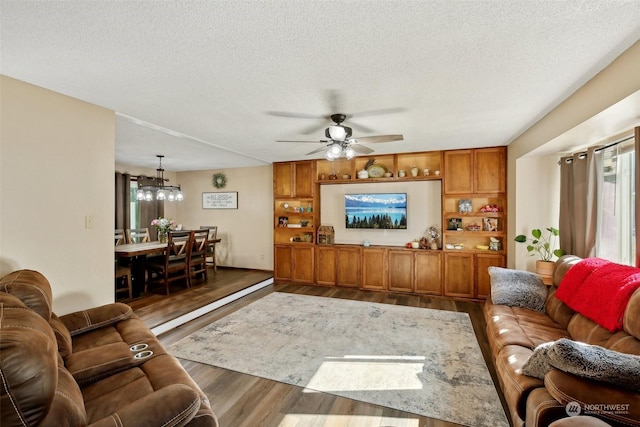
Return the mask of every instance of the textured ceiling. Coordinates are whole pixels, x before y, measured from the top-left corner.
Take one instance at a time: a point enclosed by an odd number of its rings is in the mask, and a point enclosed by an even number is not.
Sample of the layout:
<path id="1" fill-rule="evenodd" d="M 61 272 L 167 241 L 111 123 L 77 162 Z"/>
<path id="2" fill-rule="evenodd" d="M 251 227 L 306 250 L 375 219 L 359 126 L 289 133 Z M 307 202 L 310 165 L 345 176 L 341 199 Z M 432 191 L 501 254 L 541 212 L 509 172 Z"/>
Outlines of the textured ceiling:
<path id="1" fill-rule="evenodd" d="M 279 139 L 321 139 L 326 119 L 281 117 L 268 112 L 302 113 L 319 116 L 340 112 L 354 115 L 344 123 L 354 128 L 354 136 L 402 133 L 405 141 L 369 145 L 379 154 L 508 144 L 596 74 L 640 38 L 640 1 L 569 0 L 565 1 L 272 1 L 0 1 L 0 73 L 117 111 L 116 162 L 156 168 L 156 154 L 165 154 L 165 169 L 179 171 L 260 165 L 275 161 L 305 158 L 305 153 L 322 145 L 275 142 Z M 357 114 L 390 109 L 388 114 Z M 312 134 L 302 134 L 311 127 L 317 127 Z"/>

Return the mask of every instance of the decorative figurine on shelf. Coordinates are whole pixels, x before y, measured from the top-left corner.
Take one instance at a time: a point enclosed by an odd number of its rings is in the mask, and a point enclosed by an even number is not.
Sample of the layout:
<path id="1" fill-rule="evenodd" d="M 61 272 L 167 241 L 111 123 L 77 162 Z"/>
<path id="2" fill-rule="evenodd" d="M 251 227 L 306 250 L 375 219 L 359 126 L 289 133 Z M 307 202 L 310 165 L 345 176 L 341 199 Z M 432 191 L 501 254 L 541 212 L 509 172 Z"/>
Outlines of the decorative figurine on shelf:
<path id="1" fill-rule="evenodd" d="M 487 205 L 484 206 L 480 208 L 480 212 L 484 213 L 491 212 L 499 212 L 499 208 L 498 207 L 496 204 L 492 205 L 487 204 Z"/>
<path id="2" fill-rule="evenodd" d="M 440 236 L 438 230 L 435 226 L 431 226 L 427 231 L 428 236 L 430 243 L 430 248 L 433 249 L 437 250 L 438 248 L 438 240 Z"/>

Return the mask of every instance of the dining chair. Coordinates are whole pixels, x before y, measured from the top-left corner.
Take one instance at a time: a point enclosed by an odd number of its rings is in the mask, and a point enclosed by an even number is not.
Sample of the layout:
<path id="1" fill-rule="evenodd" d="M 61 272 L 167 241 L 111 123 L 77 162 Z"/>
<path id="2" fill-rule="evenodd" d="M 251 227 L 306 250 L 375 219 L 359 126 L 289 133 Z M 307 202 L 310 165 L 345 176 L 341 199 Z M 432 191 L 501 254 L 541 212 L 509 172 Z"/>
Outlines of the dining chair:
<path id="1" fill-rule="evenodd" d="M 120 260 L 115 259 L 115 272 L 114 276 L 115 282 L 114 286 L 115 288 L 115 297 L 117 301 L 118 294 L 119 295 L 126 292 L 131 300 L 133 296 L 132 281 L 132 276 L 131 267 L 127 265 L 123 265 Z"/>
<path id="2" fill-rule="evenodd" d="M 118 245 L 124 244 L 126 243 L 126 239 L 124 230 L 122 229 L 115 229 L 115 235 L 114 233 L 115 239 L 115 243 L 116 247 Z"/>
<path id="3" fill-rule="evenodd" d="M 217 272 L 217 266 L 215 252 L 215 248 L 216 244 L 215 240 L 217 239 L 217 226 L 200 226 L 200 229 L 208 229 L 209 231 L 207 247 L 207 255 L 206 259 L 207 265 L 211 265 L 214 269 L 214 273 Z"/>
<path id="4" fill-rule="evenodd" d="M 193 231 L 169 231 L 167 246 L 164 251 L 164 256 L 154 258 L 148 261 L 146 265 L 148 276 L 147 282 L 145 286 L 145 293 L 150 285 L 163 284 L 167 295 L 170 293 L 170 285 L 172 282 L 184 279 L 188 289 L 191 285 L 190 278 L 190 259 L 193 237 Z"/>
<path id="5" fill-rule="evenodd" d="M 191 278 L 197 277 L 200 275 L 204 276 L 205 282 L 208 278 L 207 271 L 207 254 L 209 230 L 207 229 L 193 230 L 193 238 L 190 259 L 190 270 Z"/>
<path id="6" fill-rule="evenodd" d="M 126 229 L 126 237 L 127 243 L 138 243 L 149 242 L 150 240 L 149 228 L 141 228 L 137 229 Z"/>

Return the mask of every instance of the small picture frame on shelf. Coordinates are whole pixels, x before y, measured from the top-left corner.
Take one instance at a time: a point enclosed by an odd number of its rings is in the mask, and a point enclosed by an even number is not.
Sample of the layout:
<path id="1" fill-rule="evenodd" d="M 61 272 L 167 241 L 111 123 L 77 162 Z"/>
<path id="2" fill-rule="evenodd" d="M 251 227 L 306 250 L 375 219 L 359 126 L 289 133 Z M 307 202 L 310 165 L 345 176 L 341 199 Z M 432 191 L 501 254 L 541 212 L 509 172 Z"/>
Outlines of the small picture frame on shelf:
<path id="1" fill-rule="evenodd" d="M 284 216 L 280 216 L 278 219 L 278 227 L 287 227 L 288 225 L 288 217 Z"/>
<path id="2" fill-rule="evenodd" d="M 483 230 L 486 231 L 498 231 L 498 219 L 496 218 L 483 218 Z"/>
<path id="3" fill-rule="evenodd" d="M 462 229 L 462 219 L 460 218 L 449 218 L 448 220 L 448 224 L 447 229 L 450 230 L 457 230 Z"/>
<path id="4" fill-rule="evenodd" d="M 461 213 L 471 213 L 472 211 L 472 201 L 468 199 L 460 199 L 458 203 L 458 212 Z"/>
<path id="5" fill-rule="evenodd" d="M 498 231 L 498 218 L 482 218 L 482 229 L 485 231 Z"/>

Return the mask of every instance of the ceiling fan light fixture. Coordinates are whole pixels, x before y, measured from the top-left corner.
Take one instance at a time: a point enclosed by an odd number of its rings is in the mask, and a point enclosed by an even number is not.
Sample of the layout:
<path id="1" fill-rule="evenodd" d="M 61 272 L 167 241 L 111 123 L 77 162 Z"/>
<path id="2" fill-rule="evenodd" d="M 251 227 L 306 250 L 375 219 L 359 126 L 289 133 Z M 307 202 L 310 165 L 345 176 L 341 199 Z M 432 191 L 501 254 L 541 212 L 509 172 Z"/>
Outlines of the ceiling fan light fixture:
<path id="1" fill-rule="evenodd" d="M 353 158 L 355 156 L 356 152 L 349 146 L 347 146 L 344 151 L 344 153 L 345 157 L 349 160 Z"/>
<path id="2" fill-rule="evenodd" d="M 336 143 L 333 143 L 330 147 L 328 151 L 334 156 L 332 157 L 339 157 L 342 152 L 342 148 L 340 144 Z"/>
<path id="3" fill-rule="evenodd" d="M 333 161 L 336 157 L 332 154 L 331 150 L 327 150 L 325 153 L 325 158 L 330 161 Z"/>
<path id="4" fill-rule="evenodd" d="M 351 136 L 351 128 L 339 125 L 329 126 L 326 130 L 325 135 L 333 140 L 342 142 L 347 138 Z"/>

